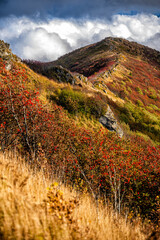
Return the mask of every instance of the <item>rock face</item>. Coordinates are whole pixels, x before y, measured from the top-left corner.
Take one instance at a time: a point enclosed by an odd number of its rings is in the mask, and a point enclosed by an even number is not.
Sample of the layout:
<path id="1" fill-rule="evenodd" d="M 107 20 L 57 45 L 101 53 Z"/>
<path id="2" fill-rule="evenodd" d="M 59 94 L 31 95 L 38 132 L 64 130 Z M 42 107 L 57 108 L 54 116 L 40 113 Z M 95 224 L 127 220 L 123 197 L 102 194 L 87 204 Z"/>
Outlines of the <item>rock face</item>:
<path id="1" fill-rule="evenodd" d="M 4 42 L 5 41 L 0 40 L 0 58 L 1 58 L 6 62 L 5 65 L 6 70 L 10 70 L 12 66 L 12 60 L 21 61 L 20 58 L 16 57 L 18 56 L 13 55 L 11 49 L 10 51 L 10 46 L 9 44 Z"/>
<path id="2" fill-rule="evenodd" d="M 12 69 L 11 68 L 11 64 L 12 54 L 9 48 L 11 46 L 3 41 L 0 41 L 0 58 L 1 58 L 6 61 L 5 69 L 6 68 L 8 70 Z"/>
<path id="3" fill-rule="evenodd" d="M 49 68 L 44 70 L 42 73 L 44 75 L 52 79 L 52 78 L 58 80 L 58 82 L 64 82 L 69 83 L 73 85 L 75 84 L 75 80 L 71 73 L 69 73 L 71 72 L 61 66 L 56 66 L 54 67 L 49 67 Z"/>
<path id="4" fill-rule="evenodd" d="M 111 131 L 115 131 L 119 136 L 120 137 L 124 136 L 123 135 L 123 131 L 118 124 L 118 123 L 114 115 L 114 114 L 109 106 L 108 107 L 107 111 L 105 115 L 100 117 L 99 122 L 109 130 Z"/>

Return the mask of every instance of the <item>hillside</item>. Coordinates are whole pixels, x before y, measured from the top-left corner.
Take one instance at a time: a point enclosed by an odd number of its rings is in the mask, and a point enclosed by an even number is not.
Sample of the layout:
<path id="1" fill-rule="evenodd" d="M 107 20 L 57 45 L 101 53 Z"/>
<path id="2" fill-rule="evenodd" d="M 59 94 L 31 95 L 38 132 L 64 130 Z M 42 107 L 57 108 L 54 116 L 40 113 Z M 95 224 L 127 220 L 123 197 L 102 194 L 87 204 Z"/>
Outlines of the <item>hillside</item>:
<path id="1" fill-rule="evenodd" d="M 55 239 L 60 240 L 84 239 L 103 240 L 125 240 L 143 240 L 146 238 L 147 234 L 142 233 L 142 225 L 140 225 L 140 220 L 136 219 L 134 223 L 126 223 L 126 220 L 119 216 L 117 218 L 113 210 L 99 202 L 99 206 L 96 206 L 92 199 L 85 193 L 82 197 L 75 191 L 52 179 L 52 182 L 43 171 L 34 170 L 26 164 L 24 160 L 14 153 L 9 152 L 5 157 L 1 153 L 0 158 L 0 173 L 1 177 L 0 186 L 0 239 L 27 239 L 38 240 L 42 239 L 51 240 Z"/>
<path id="2" fill-rule="evenodd" d="M 56 61 L 48 63 L 27 62 L 28 65 L 36 71 L 50 78 L 57 79 L 55 75 L 55 68 L 59 66 L 69 70 L 71 74 L 79 80 L 77 83 L 84 87 L 81 91 L 85 89 L 84 84 L 87 85 L 90 91 L 98 92 L 102 97 L 112 108 L 119 122 L 121 122 L 124 127 L 126 127 L 123 123 L 127 124 L 130 130 L 142 135 L 146 138 L 150 138 L 155 142 L 160 143 L 160 95 L 160 53 L 157 51 L 139 44 L 122 39 L 116 38 L 107 38 L 99 42 L 74 51 L 61 57 Z M 71 82 L 76 85 L 76 80 Z"/>
<path id="3" fill-rule="evenodd" d="M 46 64 L 50 66 L 53 64 L 54 65 L 61 65 L 73 72 L 79 72 L 83 74 L 88 77 L 97 72 L 102 68 L 112 64 L 112 62 L 118 62 L 118 57 L 122 54 L 126 54 L 130 55 L 134 57 L 138 57 L 138 56 L 142 58 L 142 60 L 147 61 L 152 64 L 158 66 L 159 66 L 160 62 L 160 53 L 157 51 L 148 47 L 138 44 L 135 42 L 130 42 L 127 40 L 119 38 L 115 38 L 109 37 L 99 42 L 82 48 L 74 51 L 61 57 L 56 61 Z"/>
<path id="4" fill-rule="evenodd" d="M 119 123 L 117 120 L 128 123 L 131 128 L 135 131 L 136 127 L 154 140 L 158 142 L 159 136 L 159 116 L 157 110 L 152 111 L 147 109 L 147 107 L 135 104 L 133 99 L 128 100 L 117 95 L 117 97 L 110 87 L 106 85 L 109 77 L 104 77 L 105 84 L 97 80 L 102 75 L 96 74 L 90 78 L 78 73 L 72 72 L 66 68 L 61 66 L 54 67 L 53 71 L 54 77 L 49 79 L 33 71 L 23 63 L 11 51 L 8 44 L 0 40 L 0 134 L 0 149 L 5 154 L 9 151 L 13 151 L 25 159 L 32 167 L 41 170 L 51 179 L 56 178 L 60 182 L 75 190 L 80 194 L 89 193 L 95 203 L 102 202 L 104 206 L 108 206 L 114 210 L 116 214 L 120 214 L 129 221 L 133 221 L 139 217 L 144 224 L 148 224 L 157 231 L 159 227 L 160 171 L 160 148 L 148 138 L 146 142 L 143 137 L 139 137 L 137 133 L 127 130 L 128 126 L 124 125 L 125 136 L 118 137 Z M 107 120 L 111 125 L 109 130 L 98 122 L 100 119 Z M 122 63 L 130 63 L 125 61 L 125 57 L 121 56 L 119 73 L 122 78 Z M 116 72 L 110 70 L 110 75 L 108 84 L 112 83 L 111 76 L 117 78 Z M 44 64 L 38 64 L 39 73 L 42 69 L 48 71 L 48 67 L 44 69 Z M 159 68 L 152 66 L 154 74 L 158 74 Z M 147 98 L 147 101 L 153 100 L 156 105 L 159 101 L 154 98 Z M 143 64 L 150 64 L 142 60 L 134 59 L 138 65 L 139 61 L 143 61 Z M 157 99 L 159 98 L 157 89 L 159 86 L 157 82 L 157 88 L 155 88 Z M 92 83 L 98 81 L 98 86 Z M 124 69 L 124 74 L 129 73 Z M 135 70 L 135 75 L 139 72 Z M 130 54 L 127 59 L 131 58 Z"/>

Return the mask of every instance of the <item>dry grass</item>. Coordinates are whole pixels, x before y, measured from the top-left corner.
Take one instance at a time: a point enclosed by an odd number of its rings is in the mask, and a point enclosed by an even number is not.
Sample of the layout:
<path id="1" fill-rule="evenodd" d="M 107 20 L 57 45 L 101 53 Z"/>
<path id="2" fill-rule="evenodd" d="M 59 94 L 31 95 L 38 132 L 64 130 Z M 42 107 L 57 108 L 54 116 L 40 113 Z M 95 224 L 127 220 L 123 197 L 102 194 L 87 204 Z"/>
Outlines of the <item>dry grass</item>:
<path id="1" fill-rule="evenodd" d="M 79 195 L 65 187 L 59 184 L 57 188 L 50 184 L 56 181 L 50 179 L 46 176 L 44 176 L 43 171 L 37 171 L 30 168 L 22 159 L 12 155 L 5 156 L 1 154 L 0 157 L 0 239 L 4 240 L 13 239 L 35 239 L 39 240 L 44 239 L 62 239 L 66 240 L 71 239 L 119 240 L 142 240 L 146 237 L 140 232 L 140 225 L 134 226 L 128 223 L 126 224 L 125 219 L 120 217 L 115 218 L 112 210 L 100 206 L 97 208 L 90 197 L 86 195 Z M 80 203 L 74 202 L 73 197 L 77 198 Z M 46 198 L 48 194 L 51 198 Z"/>

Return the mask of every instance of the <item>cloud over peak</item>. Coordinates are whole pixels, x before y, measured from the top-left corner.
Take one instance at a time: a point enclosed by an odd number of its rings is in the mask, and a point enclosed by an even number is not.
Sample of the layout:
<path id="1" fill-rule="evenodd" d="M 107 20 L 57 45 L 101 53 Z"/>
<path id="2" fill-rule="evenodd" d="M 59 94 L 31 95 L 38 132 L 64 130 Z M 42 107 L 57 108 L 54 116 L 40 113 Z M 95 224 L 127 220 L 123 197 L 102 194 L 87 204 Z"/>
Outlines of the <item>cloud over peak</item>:
<path id="1" fill-rule="evenodd" d="M 11 47 L 14 53 L 24 59 L 32 59 L 44 61 L 51 61 L 56 59 L 62 55 L 75 49 L 100 40 L 109 36 L 127 38 L 125 39 L 133 40 L 142 44 L 147 45 L 160 51 L 159 41 L 160 43 L 160 18 L 151 14 L 138 14 L 133 16 L 123 15 L 114 15 L 109 22 L 109 20 L 89 20 L 85 19 L 81 20 L 69 19 L 70 20 L 55 18 L 49 18 L 45 20 L 35 19 L 23 16 L 24 17 L 14 17 L 16 16 L 1 18 L 0 21 L 0 38 L 11 44 Z"/>

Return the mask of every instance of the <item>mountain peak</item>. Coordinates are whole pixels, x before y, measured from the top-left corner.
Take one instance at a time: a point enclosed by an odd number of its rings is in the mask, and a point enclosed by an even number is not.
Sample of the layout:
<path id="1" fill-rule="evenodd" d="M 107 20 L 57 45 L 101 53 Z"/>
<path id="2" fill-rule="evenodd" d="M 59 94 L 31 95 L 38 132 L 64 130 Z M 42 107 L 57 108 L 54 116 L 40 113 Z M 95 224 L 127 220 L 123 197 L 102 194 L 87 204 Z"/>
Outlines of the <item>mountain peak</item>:
<path id="1" fill-rule="evenodd" d="M 137 57 L 158 67 L 160 63 L 160 52 L 150 48 L 142 45 L 135 42 L 131 42 L 125 39 L 112 37 L 107 37 L 101 41 L 84 47 L 76 50 L 61 57 L 56 61 L 51 62 L 45 65 L 52 66 L 61 65 L 66 68 L 73 72 L 78 72 L 88 77 L 93 74 L 100 69 L 105 67 L 113 63 L 118 61 L 119 55 L 123 54 L 129 56 Z"/>

